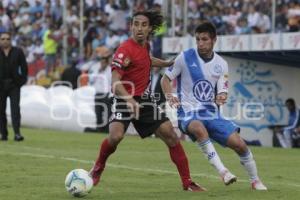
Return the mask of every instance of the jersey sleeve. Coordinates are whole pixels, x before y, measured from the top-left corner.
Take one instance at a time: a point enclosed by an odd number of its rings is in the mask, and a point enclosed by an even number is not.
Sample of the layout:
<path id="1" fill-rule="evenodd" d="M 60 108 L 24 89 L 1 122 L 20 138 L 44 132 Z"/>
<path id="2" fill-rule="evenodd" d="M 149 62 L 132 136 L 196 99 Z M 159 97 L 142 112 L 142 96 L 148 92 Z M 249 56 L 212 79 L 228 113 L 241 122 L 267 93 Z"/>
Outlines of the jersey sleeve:
<path id="1" fill-rule="evenodd" d="M 119 47 L 115 53 L 112 60 L 111 67 L 112 71 L 116 70 L 122 77 L 125 72 L 125 68 L 126 68 L 130 65 L 131 59 L 129 52 L 126 47 Z"/>
<path id="2" fill-rule="evenodd" d="M 228 66 L 227 62 L 224 62 L 223 67 L 223 71 L 217 82 L 217 94 L 222 93 L 228 93 L 229 84 L 228 77 L 229 79 L 228 74 Z"/>
<path id="3" fill-rule="evenodd" d="M 165 72 L 165 74 L 170 80 L 174 80 L 180 73 L 181 75 L 181 73 L 183 66 L 184 62 L 183 64 L 183 54 L 181 53 L 175 60 L 173 65 L 168 68 Z"/>

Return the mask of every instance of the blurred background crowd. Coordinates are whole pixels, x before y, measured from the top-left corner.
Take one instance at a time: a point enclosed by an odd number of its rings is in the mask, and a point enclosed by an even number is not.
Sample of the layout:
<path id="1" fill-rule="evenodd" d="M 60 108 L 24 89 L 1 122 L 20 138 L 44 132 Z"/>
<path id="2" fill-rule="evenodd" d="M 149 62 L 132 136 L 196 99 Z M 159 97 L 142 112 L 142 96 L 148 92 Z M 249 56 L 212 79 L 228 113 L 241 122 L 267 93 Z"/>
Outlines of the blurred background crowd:
<path id="1" fill-rule="evenodd" d="M 188 34 L 193 35 L 193 31 L 200 20 L 208 20 L 214 23 L 219 35 L 225 35 L 279 32 L 295 32 L 300 30 L 300 0 L 175 0 L 83 0 L 83 22 L 80 26 L 80 1 L 76 0 L 1 0 L 0 5 L 0 32 L 9 31 L 13 33 L 12 41 L 14 45 L 21 47 L 24 51 L 29 65 L 29 80 L 34 84 L 46 85 L 55 80 L 59 80 L 64 69 L 71 66 L 75 67 L 80 72 L 89 70 L 84 65 L 87 61 L 99 59 L 99 48 L 105 47 L 113 51 L 122 42 L 129 37 L 129 27 L 130 17 L 133 12 L 141 10 L 154 9 L 161 10 L 165 16 L 166 22 L 162 28 L 155 34 L 152 46 L 154 56 L 161 57 L 161 37 L 166 36 L 184 36 Z M 63 49 L 67 55 L 63 58 Z M 80 39 L 82 29 L 82 43 Z M 81 43 L 84 48 L 79 48 Z M 169 9 L 170 5 L 175 9 Z"/>

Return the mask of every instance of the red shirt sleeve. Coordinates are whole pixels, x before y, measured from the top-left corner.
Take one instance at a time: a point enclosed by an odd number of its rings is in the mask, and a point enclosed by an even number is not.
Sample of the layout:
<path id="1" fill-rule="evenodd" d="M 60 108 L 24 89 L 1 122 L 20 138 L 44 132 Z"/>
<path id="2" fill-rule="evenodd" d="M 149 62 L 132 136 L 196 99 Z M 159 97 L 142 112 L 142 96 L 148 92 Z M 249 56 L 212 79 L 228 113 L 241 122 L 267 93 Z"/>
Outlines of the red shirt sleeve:
<path id="1" fill-rule="evenodd" d="M 116 70 L 122 77 L 125 72 L 125 70 L 129 65 L 131 61 L 130 55 L 126 47 L 122 47 L 122 46 L 118 48 L 113 57 L 111 67 L 112 67 L 112 71 L 115 70 Z"/>

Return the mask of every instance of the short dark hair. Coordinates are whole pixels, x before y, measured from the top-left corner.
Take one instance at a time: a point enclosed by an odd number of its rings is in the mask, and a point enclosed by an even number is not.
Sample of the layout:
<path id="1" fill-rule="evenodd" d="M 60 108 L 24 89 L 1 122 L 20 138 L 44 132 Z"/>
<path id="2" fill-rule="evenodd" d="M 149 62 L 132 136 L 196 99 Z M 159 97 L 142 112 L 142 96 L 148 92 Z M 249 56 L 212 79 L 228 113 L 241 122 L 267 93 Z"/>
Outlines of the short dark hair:
<path id="1" fill-rule="evenodd" d="M 285 102 L 285 104 L 289 103 L 295 106 L 296 104 L 294 99 L 290 98 L 288 98 Z"/>
<path id="2" fill-rule="evenodd" d="M 0 33 L 0 37 L 4 34 L 9 35 L 11 38 L 12 34 L 12 33 L 8 31 L 3 31 L 1 32 Z"/>
<path id="3" fill-rule="evenodd" d="M 212 38 L 216 38 L 217 35 L 215 26 L 214 25 L 214 24 L 208 21 L 205 21 L 203 22 L 199 25 L 196 27 L 195 32 L 196 33 L 207 33 L 205 32 L 209 33 L 210 37 Z"/>
<path id="4" fill-rule="evenodd" d="M 133 18 L 139 15 L 141 15 L 146 16 L 149 20 L 149 25 L 152 26 L 152 30 L 150 34 L 153 34 L 163 23 L 163 17 L 161 13 L 155 10 L 151 9 L 150 10 L 144 11 L 139 11 L 134 13 L 132 17 L 131 22 L 133 21 Z"/>

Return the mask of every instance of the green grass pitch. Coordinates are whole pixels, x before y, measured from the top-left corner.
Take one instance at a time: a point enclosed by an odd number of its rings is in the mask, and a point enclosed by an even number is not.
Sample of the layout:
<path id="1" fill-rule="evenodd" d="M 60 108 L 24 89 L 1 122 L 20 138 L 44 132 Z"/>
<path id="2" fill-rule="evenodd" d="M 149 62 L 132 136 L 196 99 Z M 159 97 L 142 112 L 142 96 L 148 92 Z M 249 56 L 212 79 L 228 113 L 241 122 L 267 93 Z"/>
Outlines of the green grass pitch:
<path id="1" fill-rule="evenodd" d="M 254 200 L 258 199 L 267 200 L 279 199 L 294 200 L 300 199 L 300 149 L 260 148 L 251 147 L 256 159 L 260 175 L 265 184 L 270 189 L 266 191 L 251 191 L 246 173 L 240 164 L 237 156 L 230 150 L 216 145 L 218 151 L 225 164 L 238 178 L 238 182 L 228 186 L 224 186 L 217 174 L 194 144 L 190 142 L 182 142 L 190 162 L 190 168 L 193 179 L 208 189 L 208 192 L 198 193 L 186 192 L 182 190 L 175 166 L 171 163 L 166 146 L 159 139 L 151 138 L 143 140 L 134 136 L 127 136 L 119 146 L 116 152 L 109 158 L 107 167 L 98 186 L 93 188 L 92 192 L 82 199 L 101 200 L 142 200 L 146 199 L 153 200 L 204 200 L 208 199 L 235 200 Z M 90 169 L 97 155 L 99 146 L 105 135 L 99 134 L 83 134 L 25 128 L 23 132 L 26 141 L 18 143 L 12 140 L 13 134 L 9 134 L 9 142 L 0 142 L 0 200 L 55 200 L 76 199 L 67 193 L 64 187 L 64 179 L 69 171 L 76 168 Z"/>

